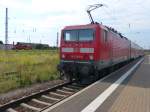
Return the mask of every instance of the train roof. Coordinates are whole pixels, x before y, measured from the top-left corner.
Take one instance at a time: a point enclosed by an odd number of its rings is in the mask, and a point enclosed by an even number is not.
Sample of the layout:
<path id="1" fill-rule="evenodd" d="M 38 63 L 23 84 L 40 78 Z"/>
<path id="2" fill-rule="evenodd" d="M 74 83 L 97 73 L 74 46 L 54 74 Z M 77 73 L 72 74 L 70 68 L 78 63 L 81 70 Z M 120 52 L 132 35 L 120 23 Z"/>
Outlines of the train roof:
<path id="1" fill-rule="evenodd" d="M 63 29 L 67 30 L 80 29 L 91 28 L 95 28 L 99 25 L 95 24 L 88 24 L 84 25 L 77 25 L 67 26 Z"/>
<path id="2" fill-rule="evenodd" d="M 92 24 L 78 25 L 73 25 L 64 27 L 65 30 L 68 30 L 79 29 L 92 28 L 101 27 L 101 28 L 106 30 L 110 30 L 111 28 L 104 25 L 103 24 L 95 23 L 96 24 Z M 113 28 L 112 27 L 112 29 L 113 29 Z"/>

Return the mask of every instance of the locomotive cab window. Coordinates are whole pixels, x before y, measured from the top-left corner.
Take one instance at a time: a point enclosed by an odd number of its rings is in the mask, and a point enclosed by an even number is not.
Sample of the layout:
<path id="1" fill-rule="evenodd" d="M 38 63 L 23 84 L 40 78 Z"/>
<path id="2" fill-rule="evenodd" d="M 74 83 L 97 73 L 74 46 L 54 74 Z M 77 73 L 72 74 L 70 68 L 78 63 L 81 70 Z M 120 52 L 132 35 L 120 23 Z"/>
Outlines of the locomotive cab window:
<path id="1" fill-rule="evenodd" d="M 84 30 L 79 30 L 79 41 L 90 41 L 94 39 L 94 31 L 90 29 L 86 29 Z"/>
<path id="2" fill-rule="evenodd" d="M 67 41 L 77 41 L 78 36 L 78 32 L 75 30 L 67 30 L 69 31 L 64 31 L 64 35 L 62 36 L 64 36 L 64 40 Z"/>
<path id="3" fill-rule="evenodd" d="M 104 42 L 107 42 L 108 36 L 107 38 L 108 35 L 106 30 L 104 30 L 103 33 L 103 38 Z"/>
<path id="4" fill-rule="evenodd" d="M 92 41 L 94 38 L 94 30 L 90 29 L 79 29 L 77 30 L 65 30 L 63 33 L 63 37 L 65 41 Z"/>

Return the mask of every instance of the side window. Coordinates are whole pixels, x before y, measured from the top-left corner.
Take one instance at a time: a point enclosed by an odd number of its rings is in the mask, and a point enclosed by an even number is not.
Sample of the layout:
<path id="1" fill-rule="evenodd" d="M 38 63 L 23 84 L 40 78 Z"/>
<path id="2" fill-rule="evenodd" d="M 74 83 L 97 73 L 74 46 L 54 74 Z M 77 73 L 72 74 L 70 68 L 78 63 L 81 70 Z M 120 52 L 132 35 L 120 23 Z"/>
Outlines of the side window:
<path id="1" fill-rule="evenodd" d="M 106 30 L 104 30 L 103 33 L 103 38 L 104 42 L 107 42 L 108 37 L 106 36 L 108 35 Z"/>

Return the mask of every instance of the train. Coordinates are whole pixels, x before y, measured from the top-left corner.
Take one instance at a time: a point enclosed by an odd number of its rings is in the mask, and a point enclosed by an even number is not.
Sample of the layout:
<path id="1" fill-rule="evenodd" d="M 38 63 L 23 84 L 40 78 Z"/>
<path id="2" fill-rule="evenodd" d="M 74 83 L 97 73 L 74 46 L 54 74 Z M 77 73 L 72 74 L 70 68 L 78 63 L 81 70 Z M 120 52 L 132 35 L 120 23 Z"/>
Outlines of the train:
<path id="1" fill-rule="evenodd" d="M 144 55 L 143 48 L 123 36 L 115 30 L 106 26 L 97 23 L 97 24 L 78 25 L 74 26 L 68 26 L 63 29 L 61 34 L 60 53 L 60 63 L 58 69 L 63 77 L 68 80 L 73 79 L 79 79 L 82 81 L 85 79 L 91 79 L 93 80 L 98 78 L 99 72 L 107 68 L 112 67 L 119 64 L 135 59 Z"/>
<path id="2" fill-rule="evenodd" d="M 61 32 L 60 53 L 60 62 L 58 66 L 58 69 L 60 72 L 61 77 L 65 80 L 80 80 L 80 82 L 91 82 L 98 79 L 103 73 L 108 71 L 108 68 L 112 68 L 123 63 L 127 63 L 128 62 L 144 55 L 143 48 L 138 45 L 127 38 L 113 28 L 92 21 L 92 23 L 83 25 L 78 25 L 68 26 L 64 27 Z"/>
<path id="3" fill-rule="evenodd" d="M 17 43 L 15 46 L 13 43 L 13 49 L 16 50 L 26 50 L 39 49 L 49 49 L 50 48 L 48 44 L 34 43 L 29 43 L 21 42 L 17 42 Z"/>
<path id="4" fill-rule="evenodd" d="M 17 42 L 17 44 L 15 45 L 13 45 L 13 50 L 31 50 L 32 48 L 32 46 L 28 44 L 20 43 L 22 42 Z"/>

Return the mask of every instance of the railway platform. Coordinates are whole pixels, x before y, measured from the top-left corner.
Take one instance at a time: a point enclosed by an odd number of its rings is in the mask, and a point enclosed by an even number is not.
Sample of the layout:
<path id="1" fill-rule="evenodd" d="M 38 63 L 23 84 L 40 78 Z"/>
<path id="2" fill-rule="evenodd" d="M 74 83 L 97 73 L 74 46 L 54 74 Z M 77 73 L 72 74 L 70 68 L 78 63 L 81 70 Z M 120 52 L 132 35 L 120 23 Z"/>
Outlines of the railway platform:
<path id="1" fill-rule="evenodd" d="M 142 58 L 127 65 L 117 71 L 112 73 L 104 78 L 98 81 L 84 89 L 72 96 L 55 105 L 44 111 L 42 112 L 150 112 L 150 56 L 145 56 L 144 59 Z"/>

